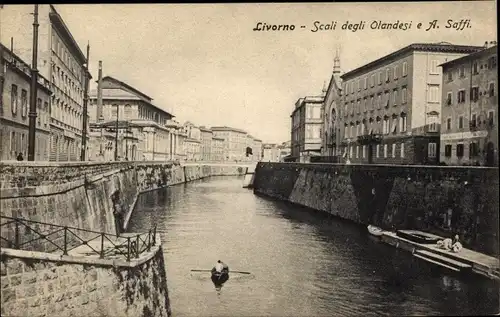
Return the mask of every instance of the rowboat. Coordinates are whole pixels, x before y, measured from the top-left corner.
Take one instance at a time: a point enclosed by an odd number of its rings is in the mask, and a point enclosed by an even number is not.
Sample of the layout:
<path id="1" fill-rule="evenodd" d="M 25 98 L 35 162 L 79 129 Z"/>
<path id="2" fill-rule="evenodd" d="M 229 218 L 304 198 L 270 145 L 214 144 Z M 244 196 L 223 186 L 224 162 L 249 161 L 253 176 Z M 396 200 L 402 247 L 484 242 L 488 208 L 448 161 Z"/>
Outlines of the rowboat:
<path id="1" fill-rule="evenodd" d="M 220 286 L 226 282 L 229 278 L 229 269 L 223 269 L 222 272 L 220 272 L 216 271 L 215 266 L 211 271 L 211 279 L 215 286 Z"/>
<path id="2" fill-rule="evenodd" d="M 368 225 L 368 229 L 369 233 L 375 236 L 381 236 L 383 234 L 383 230 L 380 228 L 372 225 Z"/>

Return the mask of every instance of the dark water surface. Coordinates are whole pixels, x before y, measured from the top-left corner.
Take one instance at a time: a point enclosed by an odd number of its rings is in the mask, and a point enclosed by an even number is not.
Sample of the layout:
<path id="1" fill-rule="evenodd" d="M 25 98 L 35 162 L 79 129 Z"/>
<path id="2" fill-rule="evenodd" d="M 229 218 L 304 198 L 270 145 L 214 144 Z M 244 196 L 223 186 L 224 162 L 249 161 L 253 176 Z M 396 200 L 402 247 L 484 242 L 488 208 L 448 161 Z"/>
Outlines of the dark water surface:
<path id="1" fill-rule="evenodd" d="M 481 277 L 459 278 L 414 258 L 408 253 L 380 243 L 370 237 L 364 228 L 306 209 L 254 195 L 252 191 L 242 188 L 243 177 L 214 177 L 145 194 L 140 197 L 130 224 L 130 231 L 141 232 L 156 224 L 161 233 L 173 316 L 344 316 L 381 315 L 401 316 L 408 315 L 477 315 L 497 313 L 499 305 L 498 284 Z M 219 293 L 215 290 L 208 273 L 191 273 L 190 269 L 211 269 L 217 259 L 225 261 L 232 270 L 250 271 L 252 275 L 233 274 Z"/>

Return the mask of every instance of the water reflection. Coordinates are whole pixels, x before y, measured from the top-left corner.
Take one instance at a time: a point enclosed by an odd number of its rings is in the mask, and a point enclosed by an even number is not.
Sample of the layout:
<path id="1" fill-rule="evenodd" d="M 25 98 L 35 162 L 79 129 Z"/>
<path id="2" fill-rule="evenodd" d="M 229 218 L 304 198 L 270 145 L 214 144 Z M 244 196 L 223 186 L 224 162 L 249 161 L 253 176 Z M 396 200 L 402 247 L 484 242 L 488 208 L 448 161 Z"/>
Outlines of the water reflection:
<path id="1" fill-rule="evenodd" d="M 484 278 L 458 279 L 414 258 L 410 254 L 370 239 L 365 228 L 299 207 L 257 196 L 242 187 L 242 178 L 216 177 L 145 194 L 139 198 L 137 209 L 132 217 L 130 230 L 141 231 L 156 223 L 162 235 L 172 307 L 175 316 L 330 316 L 365 315 L 456 315 L 489 314 L 498 310 L 498 285 Z M 215 291 L 209 275 L 189 275 L 189 269 L 210 269 L 217 259 L 224 260 L 233 270 L 252 271 L 252 277 L 237 278 L 234 273 L 221 290 Z"/>

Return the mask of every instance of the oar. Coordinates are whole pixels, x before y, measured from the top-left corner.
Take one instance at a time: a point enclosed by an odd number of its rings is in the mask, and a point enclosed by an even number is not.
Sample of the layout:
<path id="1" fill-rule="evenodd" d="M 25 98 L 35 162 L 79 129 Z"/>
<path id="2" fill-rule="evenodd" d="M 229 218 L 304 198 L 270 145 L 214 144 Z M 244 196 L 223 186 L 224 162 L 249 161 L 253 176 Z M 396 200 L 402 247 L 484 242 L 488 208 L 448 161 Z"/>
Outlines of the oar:
<path id="1" fill-rule="evenodd" d="M 233 273 L 246 274 L 251 274 L 250 272 L 238 271 L 229 271 L 229 273 Z M 205 270 L 197 269 L 193 269 L 190 271 L 197 272 L 211 272 L 211 270 Z"/>

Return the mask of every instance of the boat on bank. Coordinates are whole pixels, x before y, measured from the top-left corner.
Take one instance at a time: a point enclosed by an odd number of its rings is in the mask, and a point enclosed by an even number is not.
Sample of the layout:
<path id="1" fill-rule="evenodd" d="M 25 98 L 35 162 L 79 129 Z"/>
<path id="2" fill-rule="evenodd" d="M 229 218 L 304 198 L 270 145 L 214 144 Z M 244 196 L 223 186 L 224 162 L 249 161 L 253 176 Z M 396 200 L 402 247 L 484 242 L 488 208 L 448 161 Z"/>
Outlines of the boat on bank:
<path id="1" fill-rule="evenodd" d="M 429 233 L 416 230 L 397 230 L 396 234 L 398 235 L 396 236 L 421 244 L 436 244 L 438 241 L 443 239 L 442 237 Z"/>
<path id="2" fill-rule="evenodd" d="M 216 271 L 215 266 L 211 271 L 211 279 L 215 286 L 222 286 L 229 278 L 229 268 L 225 268 L 220 272 Z"/>
<path id="3" fill-rule="evenodd" d="M 382 235 L 384 231 L 380 228 L 372 225 L 368 225 L 368 232 L 373 235 L 378 237 L 382 236 Z"/>

